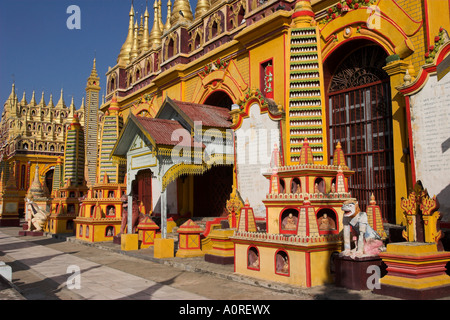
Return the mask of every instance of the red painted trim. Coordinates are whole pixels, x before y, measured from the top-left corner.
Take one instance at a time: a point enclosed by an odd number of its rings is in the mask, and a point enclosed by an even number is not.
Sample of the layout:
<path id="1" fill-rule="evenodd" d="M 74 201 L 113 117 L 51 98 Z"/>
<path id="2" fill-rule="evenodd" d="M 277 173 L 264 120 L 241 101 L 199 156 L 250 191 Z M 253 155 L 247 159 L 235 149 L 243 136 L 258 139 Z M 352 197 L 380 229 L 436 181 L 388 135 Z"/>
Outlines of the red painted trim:
<path id="1" fill-rule="evenodd" d="M 218 217 L 211 221 L 207 221 L 206 223 L 205 230 L 202 235 L 205 237 L 207 237 L 211 231 L 211 228 L 213 224 L 220 224 L 221 222 L 222 221 L 227 220 L 227 217 Z"/>
<path id="2" fill-rule="evenodd" d="M 440 64 L 446 57 L 450 52 L 450 44 L 447 43 L 441 50 L 437 58 L 436 59 L 436 66 Z"/>
<path id="3" fill-rule="evenodd" d="M 405 95 L 406 105 L 407 125 L 408 129 L 409 145 L 409 152 L 411 169 L 412 177 L 412 182 L 414 186 L 416 182 L 415 160 L 414 157 L 413 138 L 412 133 L 411 116 L 410 97 Z"/>
<path id="4" fill-rule="evenodd" d="M 319 229 L 318 220 L 318 215 L 319 211 L 324 209 L 328 209 L 334 212 L 335 216 L 335 219 L 333 219 L 335 222 L 336 226 L 336 230 L 334 230 L 322 231 L 318 229 L 320 235 L 334 234 L 338 234 L 339 232 L 339 216 L 335 209 L 331 206 L 321 206 L 315 210 L 315 214 L 317 226 Z"/>
<path id="5" fill-rule="evenodd" d="M 323 64 L 329 56 L 337 49 L 342 45 L 346 43 L 351 41 L 356 40 L 362 39 L 369 40 L 374 43 L 378 45 L 385 50 L 389 56 L 390 52 L 386 51 L 386 49 L 382 44 L 367 36 L 362 35 L 360 36 L 356 36 L 345 40 L 340 42 L 339 44 L 331 49 L 330 50 L 327 54 L 327 55 L 323 57 Z M 394 48 L 394 45 L 389 41 L 389 42 Z"/>
<path id="6" fill-rule="evenodd" d="M 293 19 L 300 16 L 309 16 L 314 18 L 315 16 L 314 12 L 307 10 L 304 10 L 295 12 L 294 13 L 292 16 Z"/>
<path id="7" fill-rule="evenodd" d="M 308 288 L 311 287 L 312 283 L 311 276 L 311 265 L 310 252 L 305 252 L 305 260 L 306 278 L 306 285 Z"/>
<path id="8" fill-rule="evenodd" d="M 263 81 L 262 75 L 263 76 L 264 76 L 262 72 L 264 70 L 262 67 L 262 65 L 268 62 L 271 62 L 274 75 L 273 76 L 273 97 L 275 94 L 275 84 L 274 86 L 275 78 L 275 74 L 274 61 L 273 56 L 259 63 L 260 77 L 260 92 L 264 94 L 263 88 L 261 88 L 261 84 Z M 271 98 L 274 99 L 274 97 Z"/>
<path id="9" fill-rule="evenodd" d="M 268 214 L 268 208 L 266 205 L 266 222 L 270 221 L 268 219 L 269 212 Z M 266 233 L 270 234 L 268 233 L 270 233 L 269 230 L 269 223 L 266 223 Z"/>
<path id="10" fill-rule="evenodd" d="M 260 262 L 260 254 L 258 248 L 255 246 L 249 245 L 247 249 L 247 269 L 256 271 L 260 271 L 260 263 L 258 268 L 252 267 L 249 266 L 249 260 L 248 262 L 249 252 L 252 247 L 253 248 L 257 251 L 257 254 L 259 262 Z"/>
<path id="11" fill-rule="evenodd" d="M 279 233 L 282 234 L 297 234 L 298 226 L 300 215 L 300 211 L 298 207 L 292 206 L 287 206 L 283 208 L 279 215 Z M 297 226 L 295 230 L 282 230 L 281 223 L 281 218 L 283 214 L 286 210 L 291 210 L 289 209 L 293 209 L 297 211 Z"/>
<path id="12" fill-rule="evenodd" d="M 278 249 L 275 253 L 274 258 L 274 270 L 275 274 L 279 275 L 284 276 L 290 277 L 290 269 L 291 261 L 289 255 L 287 251 L 282 249 Z M 276 265 L 277 267 L 277 255 L 279 252 L 283 252 L 286 254 L 288 261 L 288 273 L 279 273 L 275 270 L 277 270 Z"/>

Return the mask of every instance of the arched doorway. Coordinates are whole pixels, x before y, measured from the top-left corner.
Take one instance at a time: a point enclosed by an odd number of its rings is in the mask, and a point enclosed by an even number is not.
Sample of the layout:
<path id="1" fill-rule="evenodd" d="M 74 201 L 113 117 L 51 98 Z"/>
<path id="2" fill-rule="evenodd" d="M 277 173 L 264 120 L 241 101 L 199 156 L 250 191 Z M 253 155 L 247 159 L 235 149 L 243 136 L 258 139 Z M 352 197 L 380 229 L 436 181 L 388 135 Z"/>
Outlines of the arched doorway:
<path id="1" fill-rule="evenodd" d="M 51 193 L 53 188 L 53 183 L 54 169 L 50 169 L 52 170 L 48 170 L 45 175 L 45 184 L 49 192 Z"/>
<path id="2" fill-rule="evenodd" d="M 227 109 L 231 110 L 231 105 L 232 107 L 233 102 L 229 95 L 226 92 L 222 91 L 215 91 L 208 96 L 203 104 L 227 108 Z"/>
<path id="3" fill-rule="evenodd" d="M 361 209 L 365 210 L 369 204 L 371 194 L 373 193 L 382 211 L 383 219 L 391 222 L 395 222 L 395 200 L 393 154 L 392 112 L 389 77 L 383 69 L 387 54 L 382 48 L 368 41 L 364 42 L 355 41 L 346 44 L 334 52 L 325 65 L 326 73 L 325 77 L 328 81 L 327 117 L 329 140 L 329 151 L 332 159 L 332 152 L 337 143 L 340 142 L 346 155 L 347 165 L 356 172 L 349 180 L 349 189 L 359 202 Z"/>

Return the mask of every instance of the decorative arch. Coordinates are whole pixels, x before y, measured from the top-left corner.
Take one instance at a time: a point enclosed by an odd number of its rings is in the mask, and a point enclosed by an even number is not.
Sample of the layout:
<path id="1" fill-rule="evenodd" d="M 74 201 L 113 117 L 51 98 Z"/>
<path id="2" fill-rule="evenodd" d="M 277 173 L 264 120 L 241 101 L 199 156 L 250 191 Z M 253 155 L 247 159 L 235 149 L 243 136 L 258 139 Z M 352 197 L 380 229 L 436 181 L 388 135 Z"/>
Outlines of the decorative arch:
<path id="1" fill-rule="evenodd" d="M 343 14 L 343 8 L 338 7 L 339 3 L 335 6 L 329 9 L 329 16 L 323 20 L 319 22 L 320 27 L 322 54 L 325 60 L 342 43 L 352 39 L 365 39 L 373 41 L 384 48 L 390 55 L 396 54 L 403 59 L 412 54 L 415 50 L 411 37 L 419 31 L 424 21 L 414 21 L 395 1 L 385 0 L 379 0 L 376 11 L 371 12 L 368 6 L 361 5 L 357 7 L 353 5 L 347 13 Z M 390 18 L 395 16 L 395 21 Z"/>
<path id="2" fill-rule="evenodd" d="M 206 37 L 208 41 L 211 40 L 222 33 L 224 29 L 224 16 L 222 12 L 218 11 L 211 16 L 207 24 L 207 29 L 206 27 L 207 33 L 207 37 Z"/>
<path id="3" fill-rule="evenodd" d="M 230 4 L 228 8 L 229 8 L 229 24 L 228 28 L 231 29 L 237 28 L 242 22 L 247 11 L 246 7 L 246 1 L 244 0 L 240 0 L 233 4 Z"/>
<path id="4" fill-rule="evenodd" d="M 189 45 L 190 47 L 190 51 L 194 51 L 202 46 L 204 42 L 202 29 L 200 26 L 193 31 L 191 32 L 191 36 Z"/>
<path id="5" fill-rule="evenodd" d="M 211 93 L 217 90 L 221 90 L 225 92 L 229 95 L 233 102 L 237 102 L 248 88 L 248 86 L 233 60 L 226 61 L 218 59 L 205 67 L 199 71 L 198 76 L 199 76 L 196 88 L 195 88 L 192 101 L 195 103 L 203 103 Z"/>
<path id="6" fill-rule="evenodd" d="M 156 95 L 150 94 L 146 94 L 148 95 L 143 95 L 138 101 L 138 102 L 133 105 L 131 109 L 132 113 L 138 116 L 147 117 L 153 117 L 155 116 L 157 112 L 157 108 L 156 106 L 157 104 L 155 100 L 156 99 Z"/>
<path id="7" fill-rule="evenodd" d="M 172 33 L 168 35 L 164 42 L 164 60 L 167 60 L 174 56 L 178 54 L 178 35 L 176 32 L 172 32 Z"/>
<path id="8" fill-rule="evenodd" d="M 112 73 L 111 75 L 108 84 L 109 82 L 109 92 L 113 92 L 117 87 L 117 77 L 116 73 Z"/>
<path id="9" fill-rule="evenodd" d="M 152 73 L 153 71 L 153 65 L 152 58 L 150 57 L 145 60 L 145 75 L 148 75 Z"/>

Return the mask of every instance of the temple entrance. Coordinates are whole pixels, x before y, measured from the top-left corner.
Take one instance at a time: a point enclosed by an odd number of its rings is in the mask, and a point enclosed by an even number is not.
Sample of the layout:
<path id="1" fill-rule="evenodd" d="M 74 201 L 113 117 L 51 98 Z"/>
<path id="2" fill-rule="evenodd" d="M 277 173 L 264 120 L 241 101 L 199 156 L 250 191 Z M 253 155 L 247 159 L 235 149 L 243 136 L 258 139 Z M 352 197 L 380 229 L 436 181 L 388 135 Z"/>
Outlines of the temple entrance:
<path id="1" fill-rule="evenodd" d="M 54 169 L 50 169 L 52 170 L 48 170 L 45 175 L 45 184 L 47 188 L 50 193 L 51 194 L 53 187 L 53 183 Z"/>
<path id="2" fill-rule="evenodd" d="M 152 197 L 152 171 L 148 169 L 142 170 L 138 172 L 135 179 L 132 183 L 132 193 L 134 197 L 133 202 L 133 208 L 140 205 L 141 201 L 145 207 L 145 213 L 148 214 L 150 210 L 153 210 Z"/>
<path id="3" fill-rule="evenodd" d="M 215 166 L 210 169 L 201 175 L 186 175 L 179 177 L 177 182 L 178 190 L 178 202 L 180 214 L 194 217 L 220 217 L 227 216 L 226 203 L 229 198 L 232 191 L 232 187 L 233 181 L 232 177 L 233 171 L 233 166 Z"/>
<path id="4" fill-rule="evenodd" d="M 232 180 L 233 166 L 215 166 L 200 176 L 194 176 L 194 209 L 193 213 L 194 217 L 214 217 L 227 216 L 228 213 L 226 209 L 226 202 L 229 198 L 232 191 L 233 179 Z"/>
<path id="5" fill-rule="evenodd" d="M 339 141 L 347 158 L 347 164 L 356 174 L 349 178 L 349 189 L 353 197 L 356 197 L 362 210 L 366 210 L 370 200 L 370 195 L 373 193 L 382 212 L 383 220 L 391 222 L 395 221 L 395 200 L 393 152 L 392 112 L 389 78 L 383 68 L 387 54 L 383 49 L 375 45 L 366 43 L 358 49 L 351 51 L 356 45 L 348 46 L 344 45 L 332 55 L 326 65 L 330 81 L 328 89 L 328 109 L 329 151 L 332 159 L 332 151 Z M 334 70 L 329 70 L 332 65 L 337 66 Z"/>

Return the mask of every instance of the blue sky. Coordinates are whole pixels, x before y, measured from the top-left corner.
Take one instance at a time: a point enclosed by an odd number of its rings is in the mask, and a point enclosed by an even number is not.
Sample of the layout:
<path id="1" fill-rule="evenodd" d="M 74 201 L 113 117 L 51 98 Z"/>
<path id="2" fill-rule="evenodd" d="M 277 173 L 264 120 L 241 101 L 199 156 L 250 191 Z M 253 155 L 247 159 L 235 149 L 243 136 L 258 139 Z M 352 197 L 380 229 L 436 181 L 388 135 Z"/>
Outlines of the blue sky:
<path id="1" fill-rule="evenodd" d="M 82 98 L 85 94 L 86 82 L 91 70 L 95 55 L 102 89 L 101 94 L 105 94 L 105 74 L 109 66 L 114 67 L 121 47 L 126 38 L 128 26 L 128 15 L 132 0 L 0 0 L 0 109 L 3 110 L 3 105 L 10 93 L 13 80 L 20 100 L 25 90 L 28 103 L 33 91 L 36 90 L 36 99 L 39 103 L 43 90 L 45 94 L 45 100 L 48 104 L 51 92 L 55 104 L 59 99 L 62 87 L 65 101 L 68 106 L 73 95 L 76 108 L 80 108 Z M 67 21 L 71 15 L 66 12 L 69 5 L 78 5 L 81 13 L 81 30 L 67 29 Z M 139 16 L 145 12 L 146 0 L 134 0 L 134 7 Z M 153 0 L 148 1 L 150 16 L 150 29 L 153 22 Z M 163 0 L 162 16 L 165 23 L 167 1 Z M 191 0 L 191 9 L 195 12 L 196 1 Z"/>

